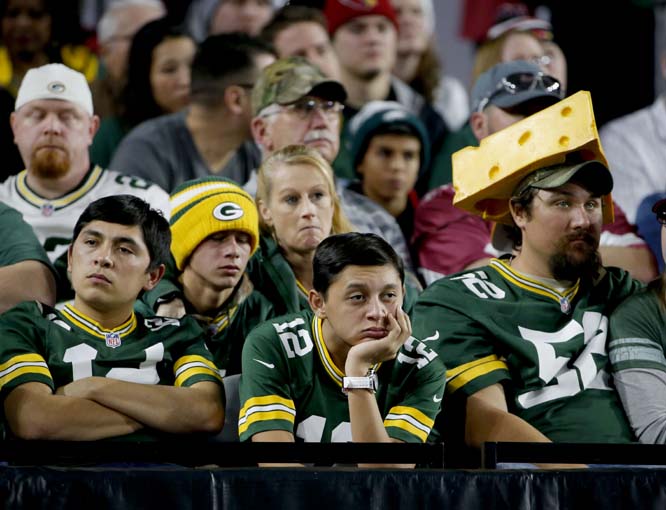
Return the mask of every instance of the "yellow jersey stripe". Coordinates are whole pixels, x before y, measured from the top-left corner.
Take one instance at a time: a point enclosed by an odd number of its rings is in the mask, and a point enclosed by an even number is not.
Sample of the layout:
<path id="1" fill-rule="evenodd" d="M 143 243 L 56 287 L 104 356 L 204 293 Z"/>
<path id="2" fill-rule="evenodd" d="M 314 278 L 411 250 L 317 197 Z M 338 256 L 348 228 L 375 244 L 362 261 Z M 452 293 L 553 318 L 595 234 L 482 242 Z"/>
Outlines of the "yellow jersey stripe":
<path id="1" fill-rule="evenodd" d="M 341 388 L 343 380 L 344 374 L 334 363 L 327 349 L 324 339 L 322 326 L 323 320 L 315 316 L 312 321 L 312 328 L 315 334 L 315 342 L 319 356 L 326 371 L 333 381 Z"/>
<path id="2" fill-rule="evenodd" d="M 181 373 L 175 380 L 174 385 L 178 387 L 183 385 L 188 379 L 194 376 L 202 374 L 204 375 L 213 376 L 216 380 L 222 381 L 222 378 L 217 371 L 206 367 L 197 366 L 186 370 Z"/>
<path id="3" fill-rule="evenodd" d="M 53 200 L 45 199 L 34 193 L 27 185 L 26 177 L 27 173 L 26 169 L 17 175 L 16 184 L 16 188 L 19 194 L 28 202 L 37 207 L 41 207 L 45 204 L 50 204 L 56 209 L 65 207 L 75 202 L 89 192 L 97 183 L 102 175 L 103 171 L 99 166 L 95 166 L 84 183 L 80 187 L 60 198 Z"/>
<path id="4" fill-rule="evenodd" d="M 446 371 L 446 377 L 447 381 L 452 378 L 463 372 L 481 364 L 487 363 L 491 361 L 495 361 L 500 360 L 499 356 L 495 355 L 490 355 L 483 358 L 466 363 Z"/>
<path id="5" fill-rule="evenodd" d="M 295 420 L 294 415 L 285 411 L 268 411 L 264 412 L 260 411 L 252 414 L 244 419 L 246 420 L 239 420 L 239 435 L 245 432 L 249 427 L 251 425 L 256 422 L 261 421 L 282 420 L 287 421 L 293 425 Z"/>
<path id="6" fill-rule="evenodd" d="M 412 407 L 402 406 L 395 406 L 389 410 L 389 414 L 398 414 L 396 415 L 404 414 L 409 416 L 413 418 L 417 421 L 422 424 L 429 429 L 434 425 L 434 420 L 430 418 L 421 411 L 417 409 Z"/>
<path id="7" fill-rule="evenodd" d="M 295 406 L 292 400 L 288 399 L 275 395 L 266 395 L 268 396 L 255 397 L 248 399 L 245 404 L 241 409 L 239 414 L 244 415 L 250 408 L 254 406 L 258 406 L 276 404 L 280 404 L 285 406 L 295 411 Z"/>
<path id="8" fill-rule="evenodd" d="M 122 337 L 130 334 L 136 329 L 137 325 L 136 317 L 133 310 L 129 319 L 124 323 L 113 329 L 105 329 L 96 321 L 88 317 L 84 314 L 77 310 L 70 304 L 67 304 L 62 308 L 61 313 L 76 327 L 83 330 L 92 335 L 102 339 L 106 339 L 106 335 L 110 333 L 116 333 Z"/>
<path id="9" fill-rule="evenodd" d="M 37 374 L 45 376 L 52 380 L 52 376 L 47 366 L 28 365 L 11 371 L 6 375 L 0 377 L 0 388 L 4 387 L 8 383 L 24 374 Z"/>
<path id="10" fill-rule="evenodd" d="M 174 364 L 173 370 L 175 375 L 177 375 L 178 370 L 184 365 L 188 363 L 193 363 L 198 362 L 204 364 L 213 370 L 217 370 L 216 365 L 211 361 L 200 355 L 186 355 L 180 357 Z"/>
<path id="11" fill-rule="evenodd" d="M 446 392 L 449 393 L 453 393 L 471 381 L 479 377 L 498 370 L 508 370 L 507 364 L 503 361 L 494 361 L 475 367 L 447 381 Z"/>
<path id="12" fill-rule="evenodd" d="M 508 264 L 499 259 L 495 259 L 490 262 L 490 266 L 498 272 L 501 276 L 515 285 L 525 290 L 553 299 L 559 303 L 563 297 L 570 301 L 579 289 L 579 281 L 576 281 L 574 285 L 562 293 L 544 283 L 520 274 L 513 270 Z"/>
<path id="13" fill-rule="evenodd" d="M 393 427 L 401 429 L 420 439 L 422 443 L 425 442 L 429 434 L 430 433 L 419 429 L 410 423 L 404 420 L 394 419 L 388 419 L 388 418 L 384 420 L 384 427 L 386 428 Z"/>
<path id="14" fill-rule="evenodd" d="M 45 359 L 41 355 L 34 353 L 28 353 L 15 356 L 11 358 L 6 362 L 0 365 L 0 374 L 5 370 L 15 364 L 25 362 L 45 363 Z"/>
<path id="15" fill-rule="evenodd" d="M 307 298 L 309 298 L 309 290 L 305 288 L 305 287 L 297 278 L 296 281 L 297 289 Z"/>

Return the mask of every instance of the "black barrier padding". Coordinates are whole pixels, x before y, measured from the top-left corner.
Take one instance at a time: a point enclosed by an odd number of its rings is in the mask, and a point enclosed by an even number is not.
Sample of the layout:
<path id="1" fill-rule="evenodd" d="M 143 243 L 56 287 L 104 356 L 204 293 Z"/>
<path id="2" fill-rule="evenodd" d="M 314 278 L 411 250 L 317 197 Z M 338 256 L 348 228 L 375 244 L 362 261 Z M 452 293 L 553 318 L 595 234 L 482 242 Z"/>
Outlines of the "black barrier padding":
<path id="1" fill-rule="evenodd" d="M 91 469 L 20 468 L 0 467 L 0 499 L 5 509 L 59 509 L 63 508 L 126 509 L 265 509 L 275 510 L 285 508 L 297 510 L 397 509 L 533 509 L 546 510 L 603 508 L 666 509 L 666 472 L 645 470 L 509 471 L 453 471 L 433 470 L 415 471 L 284 469 L 205 470 L 201 469 Z"/>

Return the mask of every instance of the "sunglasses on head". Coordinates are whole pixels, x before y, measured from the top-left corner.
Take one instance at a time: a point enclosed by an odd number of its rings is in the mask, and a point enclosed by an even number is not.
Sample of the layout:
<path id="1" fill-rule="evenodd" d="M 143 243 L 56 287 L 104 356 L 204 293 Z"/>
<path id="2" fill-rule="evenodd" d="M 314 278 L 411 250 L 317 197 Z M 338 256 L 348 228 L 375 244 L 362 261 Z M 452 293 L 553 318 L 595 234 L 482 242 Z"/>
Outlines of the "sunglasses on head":
<path id="1" fill-rule="evenodd" d="M 542 90 L 550 93 L 554 93 L 561 98 L 563 97 L 563 90 L 559 81 L 552 77 L 541 72 L 535 74 L 527 72 L 522 73 L 514 73 L 502 78 L 492 93 L 480 101 L 477 111 L 481 112 L 495 96 L 501 93 L 507 93 L 513 95 L 526 91 L 537 90 Z"/>

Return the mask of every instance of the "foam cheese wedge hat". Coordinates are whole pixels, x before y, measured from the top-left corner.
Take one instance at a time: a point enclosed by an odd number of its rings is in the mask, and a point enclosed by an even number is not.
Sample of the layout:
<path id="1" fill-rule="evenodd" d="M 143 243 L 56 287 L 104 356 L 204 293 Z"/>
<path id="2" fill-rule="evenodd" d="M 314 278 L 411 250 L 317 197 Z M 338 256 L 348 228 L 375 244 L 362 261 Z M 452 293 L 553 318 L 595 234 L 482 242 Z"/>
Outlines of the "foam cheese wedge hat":
<path id="1" fill-rule="evenodd" d="M 517 185 L 531 172 L 542 168 L 564 163 L 567 155 L 574 154 L 582 160 L 598 160 L 608 169 L 608 164 L 598 134 L 590 94 L 586 91 L 581 91 L 567 98 L 483 139 L 478 147 L 466 147 L 452 155 L 454 196 L 453 202 L 455 206 L 489 220 L 510 225 L 512 220 L 509 210 L 509 201 Z M 602 197 L 603 223 L 612 223 L 614 215 L 610 192 Z"/>

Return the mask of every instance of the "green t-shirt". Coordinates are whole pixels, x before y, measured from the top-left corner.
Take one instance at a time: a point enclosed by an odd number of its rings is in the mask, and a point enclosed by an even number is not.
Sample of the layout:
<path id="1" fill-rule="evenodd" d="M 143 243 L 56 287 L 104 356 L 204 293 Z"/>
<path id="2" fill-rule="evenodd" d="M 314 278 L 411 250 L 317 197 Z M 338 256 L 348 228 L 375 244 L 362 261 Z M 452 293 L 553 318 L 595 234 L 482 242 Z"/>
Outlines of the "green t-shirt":
<path id="1" fill-rule="evenodd" d="M 584 290 L 577 283 L 562 292 L 514 271 L 506 262 L 495 259 L 486 267 L 440 279 L 423 292 L 414 309 L 413 319 L 414 335 L 427 341 L 447 363 L 447 399 L 457 395 L 469 396 L 498 382 L 505 386 L 509 411 L 521 417 L 555 442 L 628 442 L 634 439 L 617 395 L 610 383 L 606 345 L 609 315 L 618 304 L 642 285 L 619 268 L 610 268 L 597 284 Z"/>
<path id="2" fill-rule="evenodd" d="M 248 338 L 243 353 L 243 367 L 240 386 L 241 410 L 239 420 L 239 434 L 242 441 L 249 440 L 255 433 L 271 430 L 283 430 L 293 433 L 297 441 L 314 442 L 351 442 L 351 428 L 347 398 L 341 391 L 343 374 L 333 363 L 324 342 L 321 321 L 310 310 L 296 314 L 287 315 L 265 323 L 253 331 Z M 406 442 L 425 442 L 439 411 L 445 383 L 445 369 L 439 357 L 423 343 L 410 337 L 394 361 L 382 363 L 377 370 L 378 382 L 377 403 L 389 436 Z"/>

